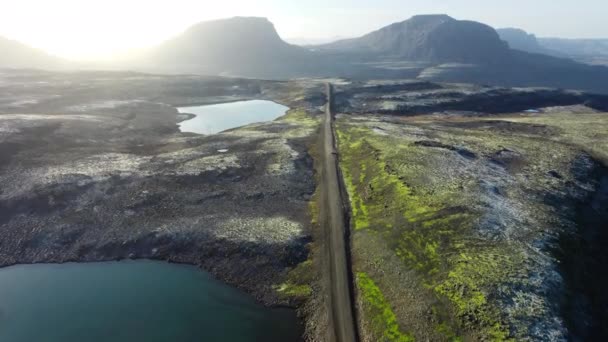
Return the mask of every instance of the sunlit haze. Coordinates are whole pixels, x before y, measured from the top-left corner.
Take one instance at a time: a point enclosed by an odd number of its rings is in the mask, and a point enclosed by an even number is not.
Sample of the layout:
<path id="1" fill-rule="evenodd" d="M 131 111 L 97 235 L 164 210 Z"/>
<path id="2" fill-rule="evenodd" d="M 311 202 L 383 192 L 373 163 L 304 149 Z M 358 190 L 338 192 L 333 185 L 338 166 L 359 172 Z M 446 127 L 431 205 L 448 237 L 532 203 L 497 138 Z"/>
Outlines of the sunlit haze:
<path id="1" fill-rule="evenodd" d="M 324 39 L 330 37 L 348 37 L 360 35 L 393 22 L 404 20 L 416 14 L 445 13 L 459 19 L 477 20 L 496 27 L 518 27 L 541 36 L 553 36 L 571 38 L 595 38 L 608 37 L 608 27 L 603 16 L 608 12 L 608 4 L 603 0 L 558 1 L 552 0 L 527 1 L 523 0 L 500 1 L 476 0 L 417 0 L 413 1 L 391 0 L 362 1 L 358 0 L 323 0 L 295 1 L 263 0 L 258 1 L 236 0 L 213 1 L 179 0 L 166 1 L 122 0 L 87 1 L 75 0 L 31 0 L 9 1 L 5 0 L 0 15 L 0 36 L 16 40 L 60 56 L 72 59 L 105 59 L 117 56 L 128 50 L 150 46 L 176 35 L 191 25 L 201 21 L 236 16 L 267 16 L 275 25 L 282 38 Z"/>

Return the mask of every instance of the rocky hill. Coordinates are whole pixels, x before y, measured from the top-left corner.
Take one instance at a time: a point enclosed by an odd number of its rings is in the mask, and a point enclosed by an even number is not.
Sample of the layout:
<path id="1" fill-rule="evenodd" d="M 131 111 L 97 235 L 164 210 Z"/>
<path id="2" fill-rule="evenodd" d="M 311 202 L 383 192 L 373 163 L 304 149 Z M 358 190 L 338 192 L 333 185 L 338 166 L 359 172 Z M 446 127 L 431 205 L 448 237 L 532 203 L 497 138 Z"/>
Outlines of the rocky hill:
<path id="1" fill-rule="evenodd" d="M 227 19 L 204 22 L 195 25 L 179 36 L 162 44 L 149 53 L 143 62 L 150 68 L 173 72 L 191 72 L 207 74 L 236 75 L 244 75 L 252 77 L 281 77 L 286 75 L 292 76 L 295 70 L 299 70 L 303 68 L 311 57 L 308 50 L 285 42 L 280 38 L 272 23 L 265 18 L 249 17 L 236 17 Z"/>
<path id="2" fill-rule="evenodd" d="M 325 53 L 328 59 L 334 58 L 353 62 L 352 66 L 371 66 L 372 70 L 352 69 L 346 71 L 352 73 L 353 77 L 362 79 L 379 78 L 393 79 L 402 78 L 415 78 L 447 82 L 461 82 L 507 86 L 528 86 L 555 87 L 603 93 L 608 93 L 608 68 L 583 64 L 564 57 L 559 57 L 542 54 L 543 48 L 539 46 L 534 37 L 522 31 L 501 31 L 503 40 L 496 30 L 484 24 L 470 21 L 457 20 L 445 15 L 419 15 L 405 21 L 390 25 L 358 38 L 344 40 L 315 47 L 321 54 Z M 512 47 L 505 40 L 509 41 Z"/>
<path id="3" fill-rule="evenodd" d="M 333 51 L 346 51 L 356 53 L 370 53 L 378 55 L 398 57 L 408 60 L 440 62 L 491 63 L 502 60 L 509 50 L 507 44 L 501 41 L 497 33 L 489 26 L 477 22 L 456 20 L 446 15 L 419 15 L 405 21 L 392 24 L 359 38 L 344 40 L 320 46 L 320 50 Z"/>
<path id="4" fill-rule="evenodd" d="M 47 54 L 40 50 L 28 46 L 19 42 L 0 37 L 0 51 L 2 52 L 0 55 L 0 68 L 24 68 L 47 69 L 59 69 L 65 66 L 67 62 Z"/>

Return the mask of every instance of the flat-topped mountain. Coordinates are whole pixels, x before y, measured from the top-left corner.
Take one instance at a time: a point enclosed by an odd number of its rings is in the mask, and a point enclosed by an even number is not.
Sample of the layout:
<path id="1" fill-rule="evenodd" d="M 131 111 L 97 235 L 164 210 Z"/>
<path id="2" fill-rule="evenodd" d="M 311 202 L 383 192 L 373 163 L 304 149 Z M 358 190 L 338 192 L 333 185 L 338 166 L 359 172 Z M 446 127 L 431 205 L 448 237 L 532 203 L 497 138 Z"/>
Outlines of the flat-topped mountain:
<path id="1" fill-rule="evenodd" d="M 265 18 L 251 17 L 237 17 L 233 18 L 203 22 L 193 26 L 179 36 L 163 43 L 152 51 L 146 58 L 146 62 L 152 67 L 166 71 L 189 72 L 212 74 L 241 75 L 264 77 L 275 77 L 287 74 L 293 74 L 293 69 L 299 69 L 310 56 L 309 51 L 301 47 L 288 44 L 281 39 L 275 29 L 273 24 Z"/>
<path id="2" fill-rule="evenodd" d="M 500 61 L 509 50 L 507 44 L 502 41 L 494 29 L 487 25 L 471 21 L 458 20 L 446 15 L 419 15 L 402 22 L 395 23 L 358 38 L 344 40 L 320 46 L 321 50 L 340 51 L 358 53 L 370 53 L 378 55 L 398 57 L 408 60 L 442 62 L 489 63 Z"/>
<path id="3" fill-rule="evenodd" d="M 0 68 L 25 68 L 48 69 L 58 69 L 64 67 L 66 63 L 66 61 L 48 54 L 40 50 L 28 46 L 19 42 L 0 37 Z"/>

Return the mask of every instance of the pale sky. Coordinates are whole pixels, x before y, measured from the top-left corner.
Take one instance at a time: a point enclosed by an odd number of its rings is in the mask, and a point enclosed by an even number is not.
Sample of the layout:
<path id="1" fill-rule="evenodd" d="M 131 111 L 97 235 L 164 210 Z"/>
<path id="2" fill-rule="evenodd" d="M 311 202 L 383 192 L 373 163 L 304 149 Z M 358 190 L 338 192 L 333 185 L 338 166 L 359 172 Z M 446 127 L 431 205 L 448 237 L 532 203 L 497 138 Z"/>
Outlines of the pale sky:
<path id="1" fill-rule="evenodd" d="M 87 59 L 108 58 L 125 50 L 150 46 L 177 35 L 188 27 L 200 21 L 237 16 L 266 16 L 272 21 L 283 38 L 322 38 L 339 36 L 346 37 L 358 36 L 394 22 L 401 21 L 417 14 L 444 13 L 459 19 L 477 20 L 495 27 L 517 27 L 541 36 L 573 38 L 608 38 L 608 0 L 376 0 L 372 1 L 354 0 L 113 0 L 0 0 L 0 36 L 17 40 L 59 56 L 74 59 Z"/>

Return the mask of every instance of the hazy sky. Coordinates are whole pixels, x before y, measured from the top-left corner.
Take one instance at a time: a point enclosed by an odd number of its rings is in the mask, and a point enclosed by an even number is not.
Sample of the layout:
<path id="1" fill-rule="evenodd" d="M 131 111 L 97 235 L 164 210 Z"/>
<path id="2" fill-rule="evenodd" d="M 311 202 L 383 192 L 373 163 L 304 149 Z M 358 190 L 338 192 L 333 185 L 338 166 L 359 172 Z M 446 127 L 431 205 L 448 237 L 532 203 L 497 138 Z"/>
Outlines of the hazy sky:
<path id="1" fill-rule="evenodd" d="M 608 0 L 376 0 L 372 1 L 354 0 L 103 0 L 0 0 L 0 36 L 18 40 L 60 56 L 76 59 L 106 58 L 126 49 L 149 46 L 176 35 L 191 25 L 200 21 L 235 16 L 264 16 L 272 20 L 282 38 L 320 38 L 340 36 L 344 37 L 357 36 L 391 23 L 404 20 L 416 14 L 445 13 L 457 18 L 480 21 L 495 27 L 518 27 L 541 36 L 555 36 L 571 38 L 608 38 Z"/>

